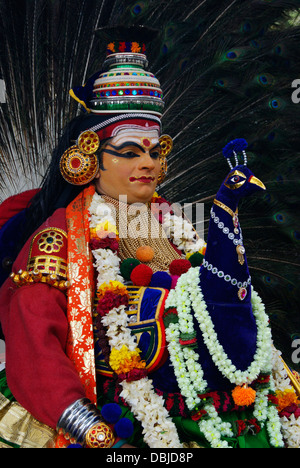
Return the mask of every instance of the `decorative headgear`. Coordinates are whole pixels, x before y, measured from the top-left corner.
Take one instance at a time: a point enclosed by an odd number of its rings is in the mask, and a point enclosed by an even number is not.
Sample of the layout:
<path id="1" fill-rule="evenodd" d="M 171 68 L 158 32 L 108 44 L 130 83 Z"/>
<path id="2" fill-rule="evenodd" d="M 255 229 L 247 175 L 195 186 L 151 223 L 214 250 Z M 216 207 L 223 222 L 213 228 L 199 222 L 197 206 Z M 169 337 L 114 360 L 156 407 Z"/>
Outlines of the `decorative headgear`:
<path id="1" fill-rule="evenodd" d="M 77 144 L 68 149 L 62 156 L 60 164 L 61 174 L 67 182 L 76 185 L 84 185 L 92 181 L 98 172 L 99 165 L 96 153 L 99 149 L 103 140 L 117 135 L 121 129 L 132 128 L 147 130 L 155 129 L 161 134 L 161 117 L 164 105 L 162 93 L 159 82 L 152 73 L 146 71 L 148 63 L 145 53 L 145 43 L 154 37 L 155 31 L 141 26 L 130 28 L 104 28 L 95 32 L 108 40 L 107 55 L 102 71 L 93 75 L 84 86 L 76 87 L 70 90 L 70 96 L 80 103 L 88 114 L 79 129 Z M 166 157 L 172 149 L 172 138 L 164 134 L 160 139 L 162 151 L 161 156 L 161 164 L 162 168 L 159 180 L 159 184 L 164 180 L 167 169 Z M 112 37 L 119 38 L 112 42 Z"/>
<path id="2" fill-rule="evenodd" d="M 237 152 L 242 152 L 244 159 L 244 163 L 243 163 L 246 167 L 247 163 L 247 156 L 246 151 L 245 151 L 248 146 L 247 140 L 239 138 L 241 139 L 236 139 L 229 142 L 223 149 L 223 154 L 227 161 L 230 168 L 230 169 L 234 169 L 230 160 L 233 156 L 235 160 L 235 165 L 237 166 L 239 165 L 238 156 Z"/>

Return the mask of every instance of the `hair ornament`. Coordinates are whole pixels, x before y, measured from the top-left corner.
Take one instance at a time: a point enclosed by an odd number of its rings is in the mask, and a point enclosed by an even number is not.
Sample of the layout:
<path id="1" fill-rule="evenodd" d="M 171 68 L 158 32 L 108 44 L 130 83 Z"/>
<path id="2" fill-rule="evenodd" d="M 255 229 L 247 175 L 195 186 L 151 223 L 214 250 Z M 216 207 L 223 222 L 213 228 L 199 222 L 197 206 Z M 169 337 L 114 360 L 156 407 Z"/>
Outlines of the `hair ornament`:
<path id="1" fill-rule="evenodd" d="M 244 164 L 246 167 L 247 163 L 247 155 L 245 150 L 248 146 L 247 140 L 243 139 L 237 139 L 230 141 L 223 149 L 223 154 L 227 161 L 230 168 L 230 169 L 234 169 L 231 161 L 230 160 L 233 156 L 235 160 L 235 166 L 239 166 L 238 156 L 238 152 L 242 152 L 244 159 Z"/>

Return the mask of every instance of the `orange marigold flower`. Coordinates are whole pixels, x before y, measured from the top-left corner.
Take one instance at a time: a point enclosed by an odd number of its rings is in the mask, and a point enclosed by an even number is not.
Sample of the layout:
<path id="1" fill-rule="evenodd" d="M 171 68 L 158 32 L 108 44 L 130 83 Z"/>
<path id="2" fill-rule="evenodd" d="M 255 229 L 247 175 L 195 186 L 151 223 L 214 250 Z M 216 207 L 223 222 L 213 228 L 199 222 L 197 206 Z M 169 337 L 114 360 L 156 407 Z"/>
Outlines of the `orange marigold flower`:
<path id="1" fill-rule="evenodd" d="M 256 395 L 256 392 L 252 388 L 245 385 L 243 386 L 244 387 L 236 386 L 232 392 L 232 396 L 235 403 L 239 406 L 249 406 L 254 403 Z"/>
<path id="2" fill-rule="evenodd" d="M 292 389 L 287 389 L 283 391 L 276 391 L 276 395 L 278 400 L 278 406 L 277 408 L 279 412 L 291 405 L 294 404 L 298 405 L 300 402 L 294 390 Z"/>

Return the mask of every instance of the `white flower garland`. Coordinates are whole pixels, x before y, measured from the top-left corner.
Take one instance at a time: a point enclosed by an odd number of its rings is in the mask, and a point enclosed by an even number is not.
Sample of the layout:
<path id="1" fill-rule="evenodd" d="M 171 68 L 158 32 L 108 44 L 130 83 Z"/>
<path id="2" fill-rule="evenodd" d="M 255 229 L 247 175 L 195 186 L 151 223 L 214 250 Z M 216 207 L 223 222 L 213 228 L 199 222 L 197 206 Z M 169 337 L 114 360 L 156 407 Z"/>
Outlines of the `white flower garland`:
<path id="1" fill-rule="evenodd" d="M 179 386 L 189 408 L 193 409 L 201 401 L 197 395 L 205 392 L 207 385 L 203 377 L 203 370 L 198 361 L 199 356 L 194 350 L 186 347 L 182 349 L 179 343 L 179 333 L 193 333 L 193 322 L 188 310 L 193 304 L 197 319 L 203 326 L 203 334 L 217 365 L 221 368 L 229 380 L 233 378 L 235 383 L 243 383 L 245 378 L 251 381 L 258 375 L 263 363 L 267 366 L 270 335 L 263 306 L 260 299 L 253 290 L 252 296 L 253 306 L 257 313 L 257 319 L 259 324 L 257 353 L 253 362 L 247 371 L 238 371 L 225 354 L 221 345 L 216 347 L 218 341 L 204 303 L 200 288 L 194 288 L 198 280 L 199 268 L 191 268 L 188 273 L 180 277 L 175 291 L 171 289 L 166 305 L 176 303 L 180 317 L 180 325 L 171 324 L 166 331 L 170 355 Z M 129 403 L 134 414 L 142 424 L 145 441 L 152 448 L 178 448 L 182 447 L 174 424 L 164 406 L 163 398 L 155 393 L 151 380 L 144 378 L 137 381 L 121 383 L 123 390 L 120 396 Z M 124 305 L 111 310 L 102 320 L 104 326 L 108 327 L 107 334 L 111 348 L 120 349 L 125 344 L 131 352 L 138 347 L 128 328 L 128 318 Z M 190 223 L 175 215 L 165 215 L 162 225 L 166 232 L 170 231 L 172 241 L 179 249 L 189 253 L 197 252 L 206 245 L 202 239 L 195 239 L 195 232 Z M 223 423 L 213 405 L 209 403 L 203 406 L 210 419 L 199 421 L 199 427 L 212 447 L 229 448 L 228 442 L 221 440 L 222 436 L 233 436 L 230 423 Z M 92 252 L 95 260 L 94 265 L 98 273 L 97 287 L 112 281 L 124 282 L 119 270 L 120 260 L 117 255 L 108 249 L 97 249 Z M 276 408 L 268 408 L 267 391 L 257 392 L 254 414 L 260 422 L 268 421 L 267 426 L 272 444 L 279 447 L 283 444 L 280 432 L 280 422 Z M 115 222 L 108 204 L 101 196 L 95 193 L 90 208 L 90 228 L 96 228 L 100 224 L 106 222 L 114 226 Z"/>
<path id="2" fill-rule="evenodd" d="M 150 448 L 182 448 L 177 432 L 176 428 L 164 406 L 164 402 L 163 398 L 155 393 L 151 380 L 146 377 L 136 381 L 129 382 L 125 381 L 120 382 L 123 389 L 120 395 L 130 406 L 132 411 L 143 427 L 144 440 Z M 107 335 L 111 349 L 115 349 L 120 350 L 125 344 L 130 351 L 137 350 L 137 345 L 135 340 L 131 335 L 128 325 L 128 317 L 124 306 L 120 306 L 109 311 L 107 315 L 102 318 L 102 322 L 104 326 L 108 327 Z M 108 283 L 111 281 L 117 281 L 124 283 L 122 276 L 119 273 L 119 264 L 120 260 L 117 255 L 108 249 L 97 249 L 92 251 L 95 261 L 94 265 L 98 273 L 97 283 L 98 288 L 104 283 Z M 110 209 L 103 198 L 95 192 L 90 208 L 90 228 L 96 228 L 101 224 L 107 222 L 114 225 Z"/>
<path id="3" fill-rule="evenodd" d="M 268 318 L 265 312 L 264 307 L 258 295 L 252 290 L 252 300 L 253 312 L 256 319 L 258 331 L 257 336 L 257 350 L 253 361 L 246 371 L 237 370 L 219 342 L 206 306 L 200 286 L 198 285 L 200 267 L 191 269 L 179 278 L 176 288 L 169 295 L 166 302 L 166 307 L 176 307 L 178 314 L 178 323 L 169 325 L 166 333 L 170 355 L 176 377 L 182 393 L 186 398 L 187 405 L 191 411 L 196 407 L 200 400 L 197 395 L 206 391 L 208 385 L 202 377 L 204 371 L 197 369 L 201 381 L 193 379 L 189 369 L 191 362 L 198 364 L 198 354 L 192 348 L 186 355 L 179 342 L 180 333 L 193 333 L 194 329 L 191 311 L 191 305 L 203 335 L 204 341 L 208 348 L 214 362 L 222 374 L 232 383 L 238 385 L 255 380 L 261 372 L 271 372 L 271 334 L 268 324 Z M 280 430 L 281 426 L 277 410 L 268 406 L 268 390 L 262 390 L 257 392 L 254 410 L 254 415 L 262 425 L 267 419 L 267 428 L 272 445 L 281 448 L 284 444 Z M 227 442 L 221 440 L 222 435 L 233 436 L 230 424 L 222 422 L 212 403 L 204 406 L 210 418 L 209 420 L 200 420 L 199 427 L 213 448 L 230 448 Z M 187 355 L 190 363 L 187 363 Z"/>
<path id="4" fill-rule="evenodd" d="M 170 238 L 176 247 L 186 253 L 195 253 L 200 251 L 206 244 L 204 240 L 199 238 L 191 223 L 182 217 L 170 213 L 168 213 L 163 216 L 162 225 L 163 229 Z"/>

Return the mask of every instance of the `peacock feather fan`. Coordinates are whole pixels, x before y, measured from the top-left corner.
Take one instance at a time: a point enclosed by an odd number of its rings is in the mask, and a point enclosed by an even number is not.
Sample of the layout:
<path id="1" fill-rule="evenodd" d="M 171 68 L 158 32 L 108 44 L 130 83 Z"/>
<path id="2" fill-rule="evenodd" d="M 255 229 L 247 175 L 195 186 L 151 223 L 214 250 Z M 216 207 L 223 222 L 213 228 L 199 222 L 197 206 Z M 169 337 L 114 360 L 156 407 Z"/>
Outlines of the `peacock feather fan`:
<path id="1" fill-rule="evenodd" d="M 0 105 L 0 200 L 4 201 L 8 196 L 41 186 L 53 151 L 66 125 L 79 111 L 76 102 L 71 99 L 68 92 L 74 85 L 81 85 L 101 67 L 107 44 L 95 36 L 94 31 L 103 27 L 119 25 L 144 25 L 156 29 L 158 34 L 146 51 L 151 70 L 158 78 L 163 88 L 166 105 L 162 119 L 164 131 L 174 139 L 174 148 L 168 160 L 169 174 L 159 190 L 163 196 L 177 203 L 205 203 L 205 235 L 207 235 L 210 208 L 228 166 L 222 155 L 222 148 L 235 138 L 245 138 L 248 143 L 247 153 L 249 166 L 267 187 L 266 193 L 258 199 L 254 197 L 242 200 L 239 209 L 248 261 L 254 286 L 265 302 L 271 320 L 275 343 L 283 352 L 286 360 L 290 362 L 292 340 L 300 334 L 299 300 L 299 252 L 300 232 L 298 211 L 299 197 L 300 106 L 291 101 L 292 82 L 296 79 L 300 64 L 298 49 L 300 33 L 299 16 L 300 0 L 192 0 L 188 2 L 156 0 L 135 1 L 113 0 L 0 0 L 0 76 L 6 84 L 6 102 Z M 48 212 L 57 205 L 55 190 L 50 187 L 48 197 L 51 201 Z M 44 215 L 46 211 L 36 219 L 40 224 Z"/>

